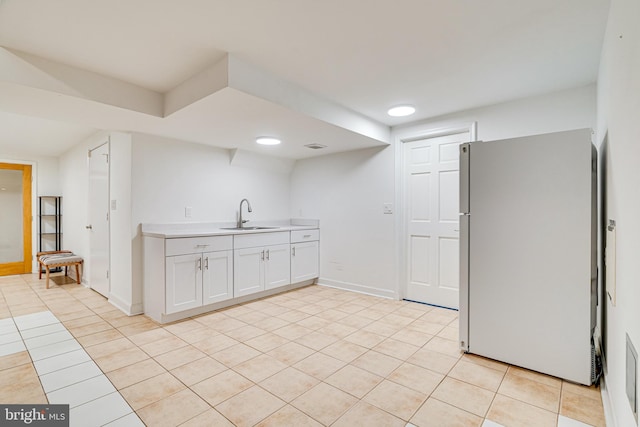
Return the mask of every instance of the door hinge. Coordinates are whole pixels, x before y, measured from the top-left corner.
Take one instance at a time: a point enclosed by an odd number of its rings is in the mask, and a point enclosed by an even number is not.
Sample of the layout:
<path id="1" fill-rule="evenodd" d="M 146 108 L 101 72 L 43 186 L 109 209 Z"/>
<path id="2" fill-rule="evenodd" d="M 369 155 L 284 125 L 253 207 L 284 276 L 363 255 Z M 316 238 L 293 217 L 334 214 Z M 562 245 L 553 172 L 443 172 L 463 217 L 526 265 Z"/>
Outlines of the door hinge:
<path id="1" fill-rule="evenodd" d="M 106 278 L 109 279 L 109 270 L 107 270 L 106 273 Z"/>
<path id="2" fill-rule="evenodd" d="M 107 212 L 106 215 L 106 220 L 108 223 L 109 219 L 109 212 Z"/>

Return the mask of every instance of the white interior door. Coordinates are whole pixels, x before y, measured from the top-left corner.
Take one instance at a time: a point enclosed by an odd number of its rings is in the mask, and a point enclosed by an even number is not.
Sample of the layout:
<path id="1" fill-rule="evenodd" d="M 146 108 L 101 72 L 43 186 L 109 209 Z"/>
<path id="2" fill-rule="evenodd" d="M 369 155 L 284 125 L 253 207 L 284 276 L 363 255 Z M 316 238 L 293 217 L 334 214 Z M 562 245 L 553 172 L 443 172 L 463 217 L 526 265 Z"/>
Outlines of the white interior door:
<path id="1" fill-rule="evenodd" d="M 436 305 L 458 309 L 459 301 L 459 253 L 458 201 L 459 147 L 460 143 L 469 141 L 470 136 L 469 132 L 434 137 L 403 143 L 404 154 L 405 222 L 406 285 L 404 298 Z"/>
<path id="2" fill-rule="evenodd" d="M 109 144 L 108 142 L 90 151 L 89 156 L 89 193 L 88 197 L 89 203 L 89 223 L 87 227 L 90 234 L 89 275 L 89 284 L 92 289 L 107 297 L 109 296 L 109 174 Z"/>

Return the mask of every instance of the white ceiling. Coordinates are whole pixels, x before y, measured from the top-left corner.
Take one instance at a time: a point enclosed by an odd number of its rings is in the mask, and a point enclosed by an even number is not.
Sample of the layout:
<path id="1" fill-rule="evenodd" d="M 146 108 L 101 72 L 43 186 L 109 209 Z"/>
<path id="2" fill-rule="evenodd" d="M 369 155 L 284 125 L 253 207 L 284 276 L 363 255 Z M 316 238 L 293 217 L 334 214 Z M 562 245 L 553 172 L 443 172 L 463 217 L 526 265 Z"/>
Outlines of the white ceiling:
<path id="1" fill-rule="evenodd" d="M 268 153 L 293 159 L 386 143 L 390 126 L 461 110 L 579 86 L 595 82 L 609 4 L 608 0 L 446 0 L 111 0 L 0 0 L 0 113 L 0 153 L 59 155 L 96 129 L 112 129 L 143 132 L 225 147 L 258 150 L 252 140 L 261 134 L 281 135 L 284 144 Z M 227 57 L 246 65 L 251 73 L 214 74 L 208 72 Z M 418 113 L 408 119 L 392 119 L 385 114 L 388 107 L 401 103 L 415 104 Z M 167 100 L 177 92 L 192 96 L 175 112 L 167 115 Z M 310 150 L 301 147 L 313 141 L 330 146 L 325 150 Z M 210 82 L 220 76 L 228 80 L 213 89 Z M 376 131 L 360 132 L 361 125 Z"/>

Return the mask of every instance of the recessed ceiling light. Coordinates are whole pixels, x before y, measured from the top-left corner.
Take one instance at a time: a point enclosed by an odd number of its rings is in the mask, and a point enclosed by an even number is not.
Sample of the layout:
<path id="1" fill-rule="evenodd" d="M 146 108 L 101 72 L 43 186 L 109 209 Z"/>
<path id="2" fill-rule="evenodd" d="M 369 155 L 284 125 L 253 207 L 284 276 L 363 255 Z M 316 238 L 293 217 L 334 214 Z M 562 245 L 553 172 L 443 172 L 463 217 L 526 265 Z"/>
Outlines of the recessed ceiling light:
<path id="1" fill-rule="evenodd" d="M 273 137 L 259 137 L 257 138 L 256 139 L 256 143 L 263 145 L 277 145 L 281 143 L 281 140 L 278 139 Z"/>
<path id="2" fill-rule="evenodd" d="M 411 115 L 416 111 L 415 107 L 414 107 L 410 105 L 401 105 L 390 108 L 387 113 L 391 116 L 394 117 L 403 117 Z"/>

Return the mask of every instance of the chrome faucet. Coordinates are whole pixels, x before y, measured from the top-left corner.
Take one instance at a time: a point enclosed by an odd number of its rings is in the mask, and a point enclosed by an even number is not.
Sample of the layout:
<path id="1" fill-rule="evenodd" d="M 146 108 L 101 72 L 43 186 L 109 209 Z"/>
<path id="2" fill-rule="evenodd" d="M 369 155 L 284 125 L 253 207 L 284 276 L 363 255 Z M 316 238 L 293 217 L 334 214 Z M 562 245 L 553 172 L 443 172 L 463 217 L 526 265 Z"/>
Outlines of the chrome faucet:
<path id="1" fill-rule="evenodd" d="M 248 222 L 248 220 L 243 220 L 242 211 L 242 206 L 245 201 L 247 204 L 247 208 L 248 212 L 252 212 L 252 209 L 249 201 L 246 198 L 241 200 L 239 210 L 239 219 L 236 227 L 240 229 L 244 227 L 244 223 Z"/>

